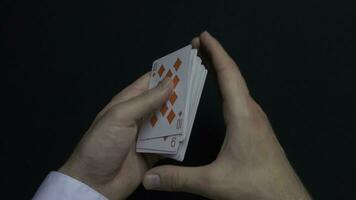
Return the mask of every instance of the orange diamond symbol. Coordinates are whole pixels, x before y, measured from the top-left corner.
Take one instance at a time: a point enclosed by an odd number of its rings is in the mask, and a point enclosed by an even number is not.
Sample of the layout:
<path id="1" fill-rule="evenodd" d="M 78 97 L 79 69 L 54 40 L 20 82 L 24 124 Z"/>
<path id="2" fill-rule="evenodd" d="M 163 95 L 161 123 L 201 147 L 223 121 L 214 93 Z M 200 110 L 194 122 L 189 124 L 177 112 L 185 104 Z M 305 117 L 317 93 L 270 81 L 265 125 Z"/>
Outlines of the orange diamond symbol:
<path id="1" fill-rule="evenodd" d="M 177 75 L 173 78 L 174 89 L 180 80 Z"/>
<path id="2" fill-rule="evenodd" d="M 165 77 L 171 78 L 173 74 L 169 68 L 169 71 L 167 73 Z"/>
<path id="3" fill-rule="evenodd" d="M 178 57 L 176 61 L 177 62 L 175 62 L 173 67 L 177 70 L 176 71 L 178 70 L 182 62 L 181 61 Z"/>
<path id="4" fill-rule="evenodd" d="M 165 70 L 164 64 L 163 66 L 162 64 L 158 71 L 159 76 L 161 77 Z"/>
<path id="5" fill-rule="evenodd" d="M 176 116 L 173 110 L 171 109 L 168 115 L 167 114 L 167 119 L 169 123 L 170 125 L 171 123 L 175 117 Z"/>
<path id="6" fill-rule="evenodd" d="M 150 122 L 152 126 L 153 127 L 154 127 L 158 120 L 157 116 L 155 114 L 151 117 Z"/>
<path id="7" fill-rule="evenodd" d="M 176 95 L 175 90 L 171 96 L 170 95 L 169 101 L 171 102 L 172 106 L 176 100 L 178 96 Z"/>
<path id="8" fill-rule="evenodd" d="M 161 108 L 160 111 L 162 115 L 163 116 L 164 116 L 168 109 L 167 105 L 165 104 L 167 103 L 164 103 Z"/>

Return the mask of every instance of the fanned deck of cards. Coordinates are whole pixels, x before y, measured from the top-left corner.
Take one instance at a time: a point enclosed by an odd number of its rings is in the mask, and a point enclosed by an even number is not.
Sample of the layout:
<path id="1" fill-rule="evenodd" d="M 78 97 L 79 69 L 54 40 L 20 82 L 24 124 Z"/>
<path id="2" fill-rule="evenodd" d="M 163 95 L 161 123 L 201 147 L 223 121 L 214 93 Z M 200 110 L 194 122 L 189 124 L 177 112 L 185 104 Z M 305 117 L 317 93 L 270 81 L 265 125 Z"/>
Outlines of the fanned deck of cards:
<path id="1" fill-rule="evenodd" d="M 140 128 L 136 145 L 136 151 L 142 153 L 149 153 L 160 154 L 161 156 L 171 158 L 180 161 L 184 159 L 194 121 L 204 84 L 207 75 L 207 71 L 202 63 L 202 60 L 198 57 L 196 49 L 192 49 L 192 45 L 188 45 L 153 62 L 152 70 L 150 79 L 149 88 L 153 88 L 162 80 L 166 77 L 170 78 L 174 85 L 174 89 L 168 100 L 164 103 L 160 109 L 145 118 Z"/>

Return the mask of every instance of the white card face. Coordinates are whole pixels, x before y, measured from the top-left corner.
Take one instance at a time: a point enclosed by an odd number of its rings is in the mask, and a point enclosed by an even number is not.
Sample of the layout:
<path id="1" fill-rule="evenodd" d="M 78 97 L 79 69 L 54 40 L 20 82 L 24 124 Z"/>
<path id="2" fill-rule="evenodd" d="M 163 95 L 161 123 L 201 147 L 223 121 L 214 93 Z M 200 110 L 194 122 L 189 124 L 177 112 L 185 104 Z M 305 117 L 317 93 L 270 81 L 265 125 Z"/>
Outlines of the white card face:
<path id="1" fill-rule="evenodd" d="M 180 161 L 184 159 L 198 106 L 206 77 L 207 71 L 201 63 L 201 59 L 197 55 L 197 51 L 189 45 L 157 60 L 153 64 L 149 88 L 153 88 L 166 77 L 170 77 L 174 85 L 174 90 L 166 103 L 156 111 L 145 118 L 140 129 L 136 145 L 136 151 L 142 153 L 152 153 L 157 154 Z"/>
<path id="2" fill-rule="evenodd" d="M 152 88 L 156 86 L 165 76 L 171 77 L 175 87 L 174 90 L 166 103 L 161 108 L 151 115 L 145 118 L 140 130 L 139 136 L 139 140 L 168 136 L 179 135 L 183 134 L 186 116 L 187 104 L 189 103 L 186 101 L 188 94 L 188 82 L 190 73 L 191 51 L 191 44 L 181 49 L 159 59 L 154 62 L 153 65 L 149 87 Z"/>
<path id="3" fill-rule="evenodd" d="M 166 153 L 175 154 L 177 151 L 179 143 L 179 136 L 177 135 L 175 136 L 168 136 L 151 139 L 141 140 L 137 140 L 136 147 L 138 149 L 140 149 L 145 152 L 150 152 L 155 151 L 161 153 Z"/>
<path id="4" fill-rule="evenodd" d="M 188 147 L 189 140 L 191 132 L 193 126 L 194 118 L 196 114 L 202 91 L 203 89 L 205 80 L 207 75 L 207 71 L 204 66 L 200 66 L 203 68 L 201 68 L 202 70 L 198 73 L 201 73 L 201 77 L 199 81 L 197 95 L 195 98 L 194 105 L 194 109 L 192 115 L 192 119 L 189 119 L 190 123 L 189 128 L 184 140 L 181 142 L 178 148 L 177 154 L 171 155 L 165 155 L 163 156 L 168 157 L 176 160 L 181 161 L 184 159 L 187 147 Z"/>

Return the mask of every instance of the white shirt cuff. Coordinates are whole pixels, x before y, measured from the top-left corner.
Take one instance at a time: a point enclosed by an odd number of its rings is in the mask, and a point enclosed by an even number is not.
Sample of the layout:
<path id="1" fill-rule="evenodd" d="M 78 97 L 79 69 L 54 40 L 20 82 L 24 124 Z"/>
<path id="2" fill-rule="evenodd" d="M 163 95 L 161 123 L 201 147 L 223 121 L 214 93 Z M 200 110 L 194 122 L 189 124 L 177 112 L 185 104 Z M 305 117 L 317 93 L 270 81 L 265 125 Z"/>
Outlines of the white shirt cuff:
<path id="1" fill-rule="evenodd" d="M 61 173 L 53 171 L 48 175 L 39 188 L 33 198 L 33 200 L 73 200 L 108 200 L 107 198 L 87 185 L 71 177 Z"/>

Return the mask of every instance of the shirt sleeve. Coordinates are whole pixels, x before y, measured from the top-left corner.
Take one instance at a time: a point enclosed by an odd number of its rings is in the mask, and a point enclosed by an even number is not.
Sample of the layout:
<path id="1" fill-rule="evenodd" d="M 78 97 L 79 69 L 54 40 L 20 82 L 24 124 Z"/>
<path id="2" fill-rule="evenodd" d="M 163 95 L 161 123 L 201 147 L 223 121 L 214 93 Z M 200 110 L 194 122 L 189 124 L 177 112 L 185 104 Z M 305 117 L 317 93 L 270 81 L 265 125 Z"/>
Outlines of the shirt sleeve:
<path id="1" fill-rule="evenodd" d="M 61 173 L 53 171 L 48 175 L 39 188 L 33 198 L 33 200 L 108 200 L 107 198 L 87 185 L 71 177 Z"/>

